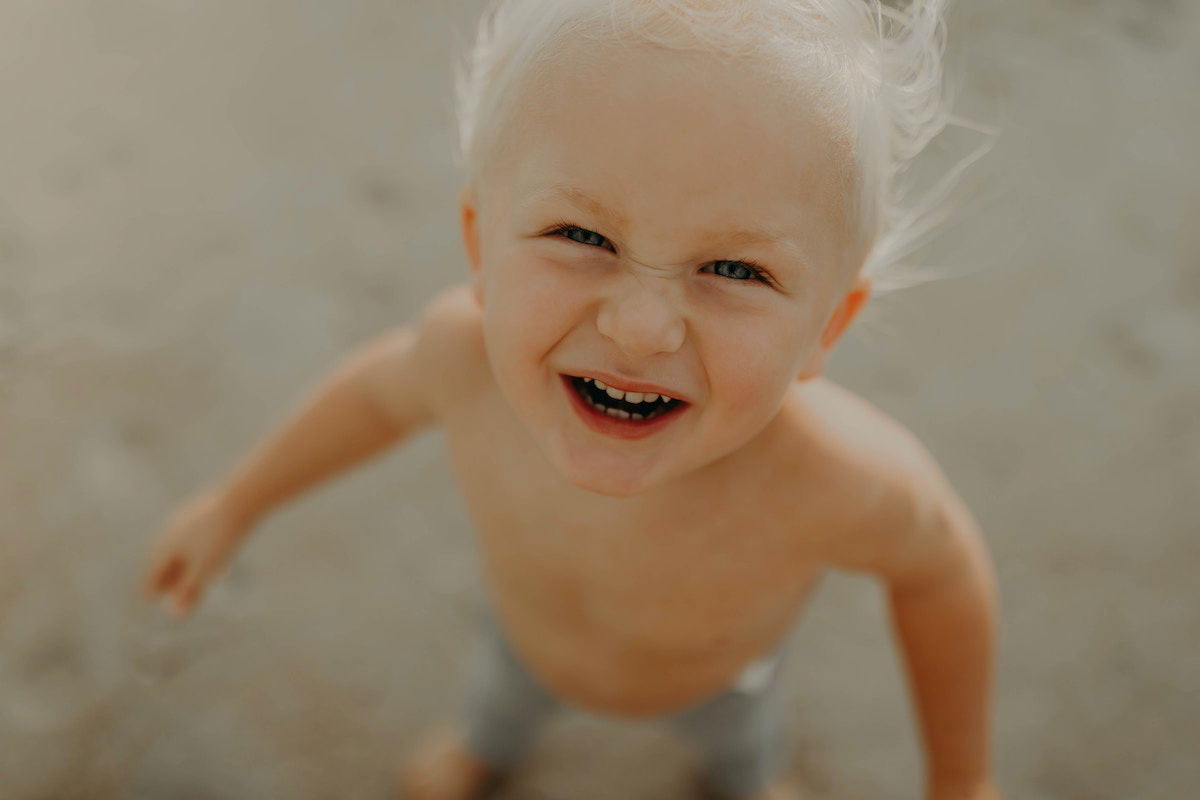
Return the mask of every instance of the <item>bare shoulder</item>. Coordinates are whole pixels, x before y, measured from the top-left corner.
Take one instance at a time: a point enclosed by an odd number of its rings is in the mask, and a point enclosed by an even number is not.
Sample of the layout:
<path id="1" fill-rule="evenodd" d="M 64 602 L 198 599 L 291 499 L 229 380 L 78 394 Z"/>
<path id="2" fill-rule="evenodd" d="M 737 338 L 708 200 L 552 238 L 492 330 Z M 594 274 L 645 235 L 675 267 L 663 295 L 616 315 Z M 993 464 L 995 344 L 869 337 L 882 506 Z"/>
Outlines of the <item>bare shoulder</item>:
<path id="1" fill-rule="evenodd" d="M 934 456 L 906 426 L 856 393 L 824 378 L 808 382 L 797 401 L 803 408 L 805 442 L 812 462 L 807 470 L 821 469 L 828 518 L 837 521 L 825 555 L 831 567 L 889 577 L 914 568 L 921 559 L 946 544 L 944 537 L 961 535 L 974 521 Z"/>
<path id="2" fill-rule="evenodd" d="M 462 391 L 473 387 L 472 383 L 486 376 L 486 354 L 484 350 L 482 330 L 482 309 L 476 301 L 468 284 L 457 284 L 436 295 L 427 305 L 419 322 L 418 335 L 418 347 L 432 378 L 437 381 L 437 388 L 443 391 Z"/>
<path id="3" fill-rule="evenodd" d="M 411 428 L 438 421 L 460 399 L 472 396 L 475 382 L 485 379 L 487 372 L 482 336 L 481 310 L 466 285 L 455 285 L 439 293 L 428 302 L 415 322 L 394 328 L 368 342 L 356 355 L 362 385 L 386 417 L 400 428 Z"/>

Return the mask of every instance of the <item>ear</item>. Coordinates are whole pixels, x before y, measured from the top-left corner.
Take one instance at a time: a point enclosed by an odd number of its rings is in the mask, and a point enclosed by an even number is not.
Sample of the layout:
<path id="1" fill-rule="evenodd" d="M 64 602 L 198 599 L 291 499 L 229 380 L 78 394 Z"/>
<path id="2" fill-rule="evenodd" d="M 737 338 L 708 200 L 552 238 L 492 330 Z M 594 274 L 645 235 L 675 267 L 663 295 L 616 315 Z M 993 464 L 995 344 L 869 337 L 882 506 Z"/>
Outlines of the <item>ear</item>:
<path id="1" fill-rule="evenodd" d="M 483 297 L 480 240 L 475 192 L 472 186 L 466 186 L 460 194 L 460 220 L 463 239 L 468 259 L 468 263 L 472 276 L 473 292 L 477 301 L 482 305 Z"/>
<path id="2" fill-rule="evenodd" d="M 806 380 L 819 376 L 824 372 L 825 362 L 833 348 L 870 297 L 872 283 L 870 278 L 860 275 L 851 288 L 844 296 L 827 323 L 816 348 L 798 375 L 798 380 Z"/>

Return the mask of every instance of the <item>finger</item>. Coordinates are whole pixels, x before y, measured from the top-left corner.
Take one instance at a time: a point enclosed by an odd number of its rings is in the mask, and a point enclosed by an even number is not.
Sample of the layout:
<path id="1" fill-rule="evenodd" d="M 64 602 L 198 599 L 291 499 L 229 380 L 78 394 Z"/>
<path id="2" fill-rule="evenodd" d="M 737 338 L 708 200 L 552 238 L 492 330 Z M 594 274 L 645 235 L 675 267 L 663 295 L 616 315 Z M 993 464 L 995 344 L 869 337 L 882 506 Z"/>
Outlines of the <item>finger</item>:
<path id="1" fill-rule="evenodd" d="M 178 558 L 176 567 L 173 571 L 169 585 L 164 581 L 163 594 L 168 595 L 172 611 L 178 616 L 186 612 L 190 604 L 188 600 L 189 596 L 195 594 L 193 587 L 196 582 L 197 565 L 195 558 L 188 559 Z"/>
<path id="2" fill-rule="evenodd" d="M 187 616 L 191 612 L 195 602 L 195 594 L 180 589 L 170 595 L 169 607 L 171 612 L 175 617 L 180 618 Z"/>
<path id="3" fill-rule="evenodd" d="M 190 610 L 184 603 L 178 594 L 172 594 L 168 603 L 168 609 L 173 617 L 180 618 L 186 617 Z"/>
<path id="4" fill-rule="evenodd" d="M 152 567 L 146 574 L 142 583 L 141 588 L 143 597 L 147 599 L 151 599 L 158 593 L 159 577 L 159 567 Z"/>
<path id="5" fill-rule="evenodd" d="M 153 568 L 145 586 L 146 593 L 152 595 L 169 591 L 180 579 L 184 571 L 184 560 L 178 556 L 172 556 L 161 562 Z"/>
<path id="6" fill-rule="evenodd" d="M 191 612 L 196 605 L 202 591 L 202 587 L 199 580 L 194 579 L 185 583 L 173 594 L 174 604 L 174 610 L 180 615 L 185 615 Z"/>

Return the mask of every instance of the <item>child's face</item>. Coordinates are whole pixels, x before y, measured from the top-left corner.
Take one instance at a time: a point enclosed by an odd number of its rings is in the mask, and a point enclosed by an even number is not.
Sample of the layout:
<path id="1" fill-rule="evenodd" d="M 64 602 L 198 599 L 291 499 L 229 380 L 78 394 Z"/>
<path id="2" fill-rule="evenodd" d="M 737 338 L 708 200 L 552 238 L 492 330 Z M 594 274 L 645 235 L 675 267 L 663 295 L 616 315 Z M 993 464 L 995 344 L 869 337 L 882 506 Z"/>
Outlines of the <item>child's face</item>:
<path id="1" fill-rule="evenodd" d="M 809 106 L 742 68 L 733 69 L 702 56 L 639 47 L 599 58 L 587 69 L 574 60 L 549 68 L 525 92 L 497 164 L 475 196 L 464 192 L 464 234 L 485 312 L 484 333 L 492 369 L 504 395 L 553 463 L 577 486 L 613 496 L 631 496 L 711 464 L 754 439 L 774 417 L 791 382 L 820 374 L 824 358 L 869 292 L 865 281 L 849 286 L 862 259 L 846 220 L 849 150 Z M 606 393 L 569 378 L 597 377 L 619 390 L 647 383 L 684 402 L 652 419 L 629 420 L 590 407 L 577 390 Z M 603 404 L 631 414 L 653 406 L 628 406 L 613 400 Z"/>

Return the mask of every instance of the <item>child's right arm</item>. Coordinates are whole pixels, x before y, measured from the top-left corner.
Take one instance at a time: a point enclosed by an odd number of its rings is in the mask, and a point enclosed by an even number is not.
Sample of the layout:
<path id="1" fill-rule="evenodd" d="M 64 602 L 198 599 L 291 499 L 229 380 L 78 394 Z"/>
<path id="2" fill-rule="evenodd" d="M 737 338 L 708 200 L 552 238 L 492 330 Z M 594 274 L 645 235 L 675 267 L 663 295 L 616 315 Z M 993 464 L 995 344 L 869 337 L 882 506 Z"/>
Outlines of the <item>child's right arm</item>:
<path id="1" fill-rule="evenodd" d="M 353 466 L 360 464 L 433 422 L 432 406 L 424 395 L 431 376 L 422 374 L 415 328 L 402 327 L 375 338 L 350 353 L 303 397 L 291 414 L 273 434 L 259 444 L 223 485 L 230 511 L 251 525 L 281 504 Z"/>
<path id="2" fill-rule="evenodd" d="M 432 398 L 436 383 L 429 367 L 431 360 L 422 326 L 403 326 L 369 341 L 349 354 L 304 396 L 289 417 L 253 449 L 227 479 L 193 497 L 176 512 L 156 542 L 143 588 L 148 596 L 170 597 L 176 614 L 185 614 L 195 606 L 208 582 L 219 573 L 241 540 L 271 510 L 352 466 L 364 461 L 435 421 Z"/>

